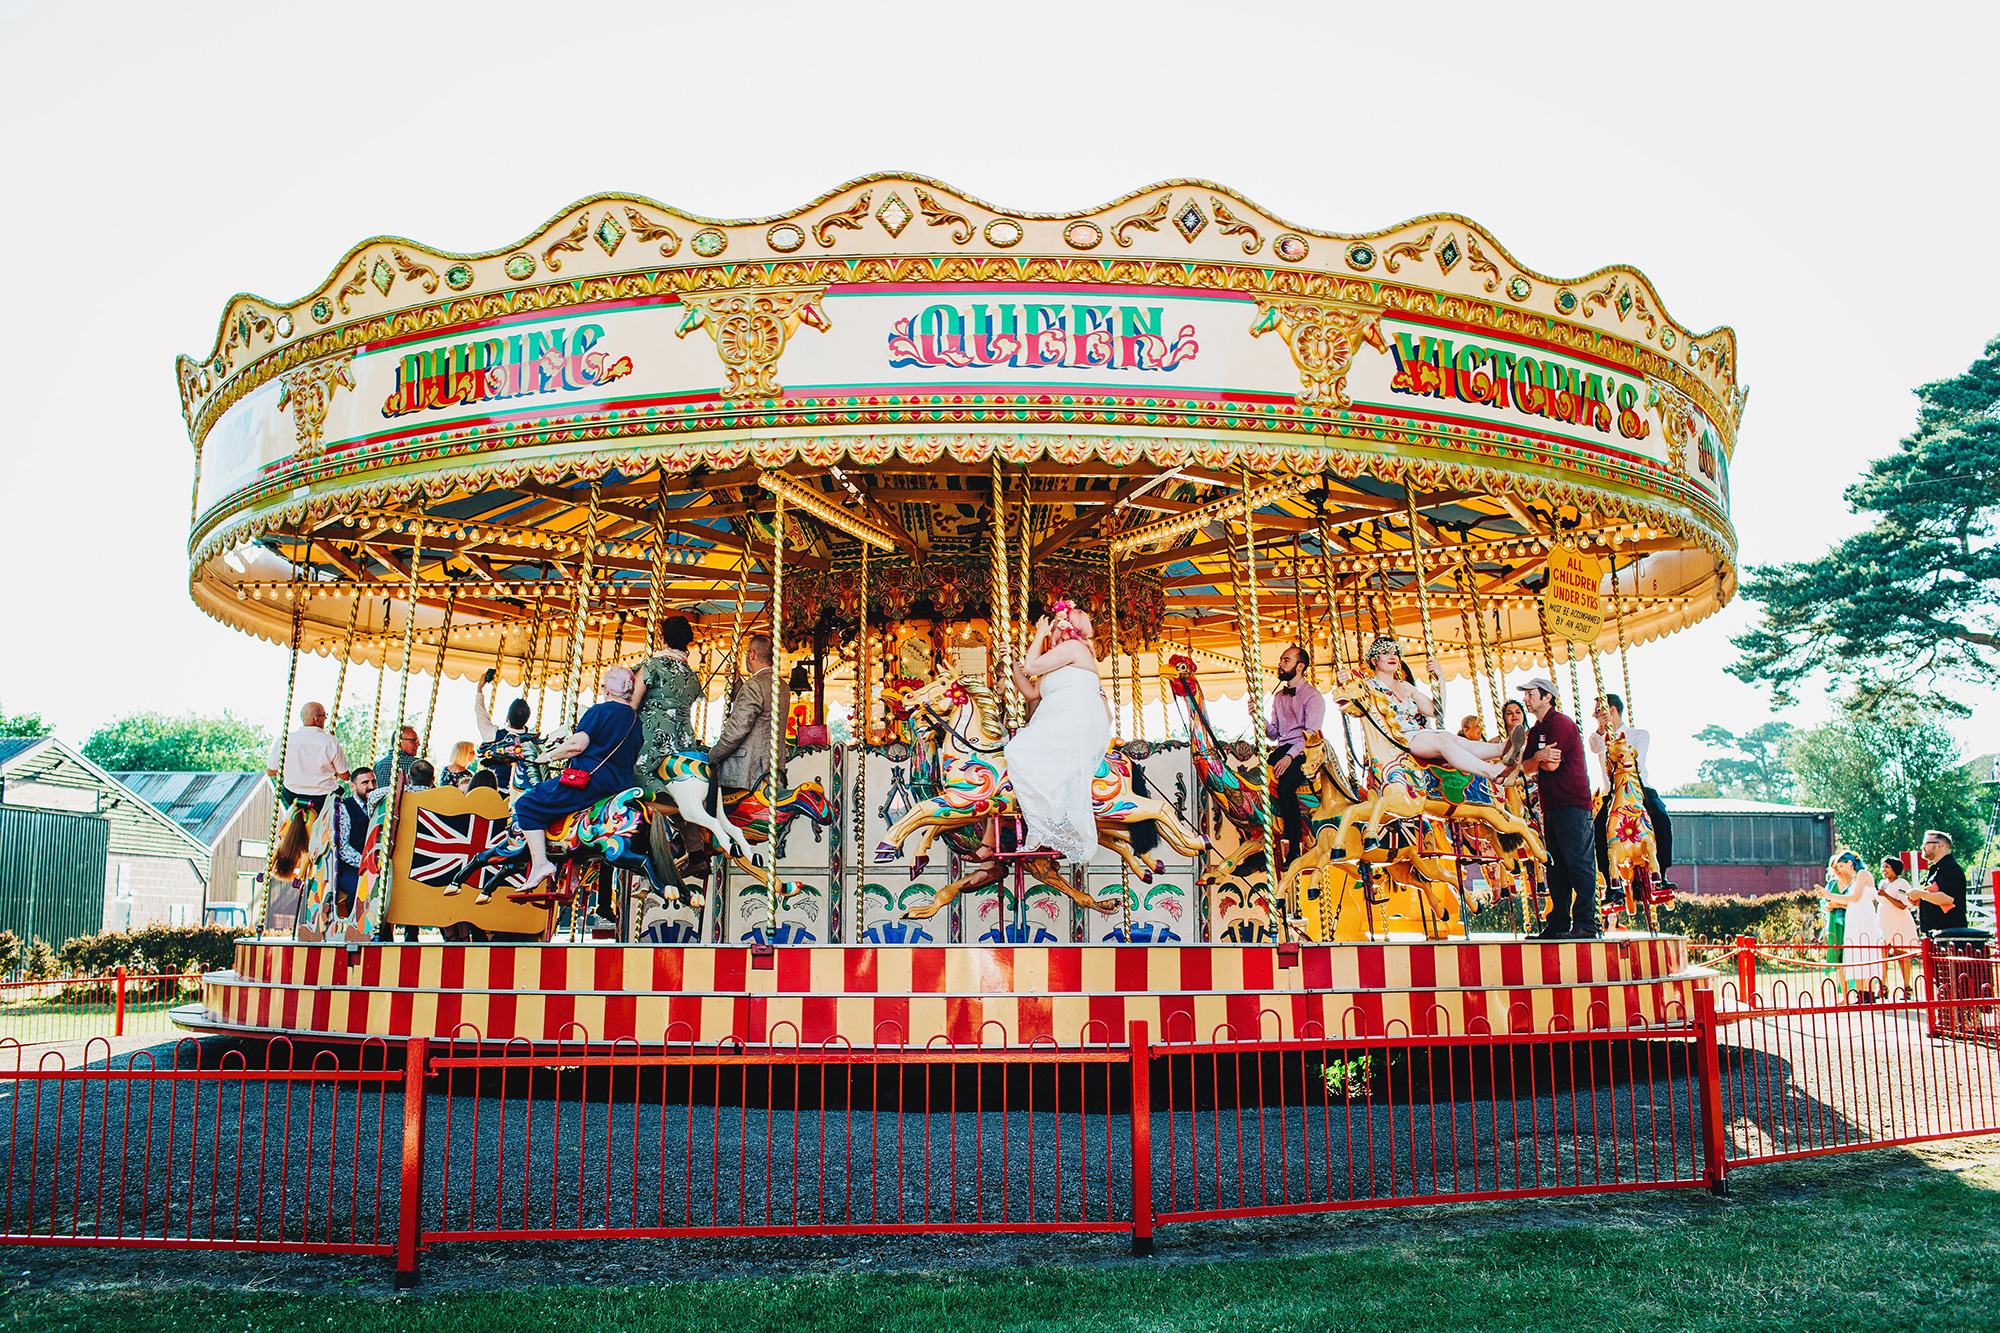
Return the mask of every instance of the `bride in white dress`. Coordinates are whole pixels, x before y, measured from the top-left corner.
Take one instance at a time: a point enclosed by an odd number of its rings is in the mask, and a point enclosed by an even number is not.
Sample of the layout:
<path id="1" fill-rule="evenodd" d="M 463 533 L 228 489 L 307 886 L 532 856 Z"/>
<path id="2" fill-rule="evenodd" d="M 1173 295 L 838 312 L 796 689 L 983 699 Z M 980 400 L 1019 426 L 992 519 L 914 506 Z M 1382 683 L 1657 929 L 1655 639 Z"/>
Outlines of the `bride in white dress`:
<path id="1" fill-rule="evenodd" d="M 1094 856 L 1098 843 L 1090 788 L 1110 742 L 1110 722 L 1092 642 L 1093 626 L 1087 613 L 1067 602 L 1058 602 L 1036 625 L 1027 659 L 1014 666 L 1015 682 L 1027 699 L 1040 698 L 1029 721 L 1005 746 L 1008 772 L 1026 827 L 1027 847 L 1048 847 L 1065 861 L 1086 862 Z"/>

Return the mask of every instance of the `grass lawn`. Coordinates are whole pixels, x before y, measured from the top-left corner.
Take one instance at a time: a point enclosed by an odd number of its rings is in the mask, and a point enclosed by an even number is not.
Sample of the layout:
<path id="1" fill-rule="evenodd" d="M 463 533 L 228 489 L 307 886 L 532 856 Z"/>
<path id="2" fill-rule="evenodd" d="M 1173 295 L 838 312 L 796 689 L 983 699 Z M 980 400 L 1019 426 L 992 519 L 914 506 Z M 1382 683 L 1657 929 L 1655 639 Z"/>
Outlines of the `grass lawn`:
<path id="1" fill-rule="evenodd" d="M 1990 1140 L 1920 1153 L 1885 1151 L 1739 1172 L 1728 1202 L 1681 1192 L 1578 1202 L 1394 1211 L 1164 1234 L 1159 1258 L 1040 1266 L 1033 1239 L 1017 1243 L 1012 1267 L 979 1269 L 943 1264 L 895 1272 L 814 1271 L 810 1262 L 781 1277 L 606 1285 L 586 1246 L 573 1253 L 586 1285 L 555 1285 L 565 1260 L 532 1276 L 504 1266 L 483 1284 L 392 1296 L 380 1269 L 319 1291 L 255 1292 L 265 1279 L 190 1286 L 187 1255 L 158 1255 L 134 1278 L 38 1286 L 16 1279 L 1 1317 L 12 1327 L 127 1333 L 158 1329 L 468 1330 L 566 1328 L 597 1330 L 1000 1330 L 1293 1330 L 1416 1333 L 1426 1330 L 1545 1329 L 1576 1333 L 1631 1329 L 1971 1330 L 2000 1328 L 2000 1144 Z M 49 1256 L 7 1250 L 8 1276 Z"/>

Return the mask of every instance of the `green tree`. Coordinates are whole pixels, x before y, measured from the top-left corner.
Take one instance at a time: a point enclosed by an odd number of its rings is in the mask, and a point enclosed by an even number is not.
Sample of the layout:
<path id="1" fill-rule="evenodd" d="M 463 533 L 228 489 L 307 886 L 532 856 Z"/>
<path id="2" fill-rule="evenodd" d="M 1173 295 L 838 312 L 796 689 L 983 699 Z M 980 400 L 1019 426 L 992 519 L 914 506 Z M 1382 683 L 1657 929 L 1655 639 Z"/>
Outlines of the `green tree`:
<path id="1" fill-rule="evenodd" d="M 1850 709 L 1846 715 L 1825 726 L 1796 734 L 1787 752 L 1801 799 L 1834 812 L 1836 837 L 1872 865 L 1881 858 L 1918 847 L 1924 830 L 1935 827 L 1952 833 L 1961 862 L 1970 863 L 1983 842 L 1980 784 L 1938 715 L 1906 701 L 1879 707 Z"/>
<path id="2" fill-rule="evenodd" d="M 1786 763 L 1785 746 L 1796 729 L 1790 723 L 1774 720 L 1740 735 L 1711 723 L 1694 737 L 1709 748 L 1724 751 L 1723 755 L 1703 760 L 1698 769 L 1698 778 L 1715 786 L 1715 794 L 1760 801 L 1785 802 L 1794 799 L 1794 775 Z"/>
<path id="3" fill-rule="evenodd" d="M 376 743 L 372 736 L 373 729 L 373 707 L 351 698 L 341 709 L 332 729 L 332 733 L 351 763 L 357 768 L 369 765 L 379 756 L 374 753 Z"/>
<path id="4" fill-rule="evenodd" d="M 0 710 L 0 738 L 40 737 L 50 733 L 54 728 L 37 713 L 10 715 Z"/>
<path id="5" fill-rule="evenodd" d="M 267 767 L 270 738 L 260 727 L 225 712 L 220 718 L 147 712 L 126 716 L 96 730 L 82 746 L 83 755 L 110 771 L 262 771 Z"/>
<path id="6" fill-rule="evenodd" d="M 1751 568 L 1742 590 L 1763 608 L 1762 622 L 1732 641 L 1741 653 L 1731 672 L 1747 682 L 1772 684 L 1779 704 L 1789 703 L 1795 686 L 1816 671 L 1857 685 L 1864 704 L 1914 692 L 1935 707 L 1934 683 L 1945 676 L 1978 682 L 2000 678 L 2000 544 L 1992 540 L 2000 513 L 2000 338 L 1962 375 L 1920 387 L 1918 425 L 1893 454 L 1875 461 L 1845 497 L 1872 524 L 1815 560 Z"/>

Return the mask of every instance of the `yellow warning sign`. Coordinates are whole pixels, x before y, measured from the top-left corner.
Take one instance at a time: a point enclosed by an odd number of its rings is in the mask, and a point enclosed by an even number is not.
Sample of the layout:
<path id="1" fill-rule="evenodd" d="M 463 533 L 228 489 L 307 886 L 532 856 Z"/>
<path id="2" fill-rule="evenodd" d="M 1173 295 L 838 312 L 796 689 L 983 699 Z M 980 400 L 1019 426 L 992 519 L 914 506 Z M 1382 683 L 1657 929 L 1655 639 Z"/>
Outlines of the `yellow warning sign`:
<path id="1" fill-rule="evenodd" d="M 1594 641 L 1601 628 L 1604 614 L 1600 585 L 1602 570 L 1598 560 L 1568 546 L 1558 545 L 1550 549 L 1547 566 L 1549 575 L 1543 594 L 1545 619 L 1550 633 L 1574 642 Z"/>

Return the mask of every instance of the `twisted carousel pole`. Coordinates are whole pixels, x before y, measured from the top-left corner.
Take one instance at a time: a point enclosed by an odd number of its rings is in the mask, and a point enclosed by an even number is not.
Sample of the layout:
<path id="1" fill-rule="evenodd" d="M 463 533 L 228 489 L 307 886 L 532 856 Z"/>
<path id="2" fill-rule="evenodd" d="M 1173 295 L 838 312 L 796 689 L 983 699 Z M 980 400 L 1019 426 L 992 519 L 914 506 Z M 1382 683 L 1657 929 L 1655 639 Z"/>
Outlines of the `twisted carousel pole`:
<path id="1" fill-rule="evenodd" d="M 1633 704 L 1626 636 L 1624 631 L 1622 611 L 1623 599 L 1619 586 L 1619 575 L 1614 554 L 1612 561 L 1612 597 L 1614 620 L 1616 630 L 1624 695 L 1624 717 L 1629 726 L 1633 718 L 1632 708 Z M 1635 573 L 1634 579 L 1636 592 L 1636 563 L 1627 567 Z"/>
<path id="2" fill-rule="evenodd" d="M 1246 698 L 1250 714 L 1253 744 L 1261 746 L 1264 731 L 1263 674 L 1261 655 L 1261 619 L 1258 596 L 1254 523 L 1255 504 L 1247 464 L 1242 467 L 1242 516 L 1244 528 L 1244 581 L 1247 585 L 1248 614 L 1242 620 Z M 1268 773 L 1260 768 L 1259 791 L 1259 815 L 1265 843 L 1267 886 L 1277 919 L 1277 933 L 1281 942 L 1290 943 L 1292 938 L 1288 905 L 1278 900 L 1279 885 L 1276 834 Z M 1237 594 L 1239 609 L 1244 605 L 1244 590 L 1239 587 Z"/>
<path id="3" fill-rule="evenodd" d="M 850 747 L 855 759 L 855 773 L 852 787 L 855 882 L 853 943 L 861 943 L 865 925 L 866 893 L 866 780 L 868 716 L 867 682 L 869 617 L 869 542 L 860 541 L 859 614 L 855 645 L 855 685 L 850 727 Z"/>
<path id="4" fill-rule="evenodd" d="M 1428 593 L 1428 574 L 1425 566 L 1420 538 L 1415 477 L 1407 470 L 1404 477 L 1405 484 L 1410 544 L 1428 673 L 1432 687 L 1433 705 L 1437 714 L 1435 721 L 1442 728 L 1445 707 L 1442 683 L 1438 665 Z"/>
<path id="5" fill-rule="evenodd" d="M 582 549 L 583 555 L 573 601 L 574 610 L 568 663 L 566 667 L 561 711 L 568 727 L 575 728 L 580 697 L 580 675 L 591 584 L 594 574 L 594 561 L 602 487 L 601 478 L 589 482 L 589 505 Z"/>
<path id="6" fill-rule="evenodd" d="M 768 792 L 766 803 L 770 830 L 771 862 L 767 887 L 769 891 L 769 923 L 771 942 L 776 944 L 781 883 L 778 864 L 776 807 L 778 799 L 778 778 L 785 719 L 778 710 L 780 696 L 778 684 L 783 666 L 782 623 L 784 520 L 785 495 L 781 488 L 772 491 L 774 499 L 772 581 L 769 617 L 772 647 L 770 695 L 771 701 L 771 725 L 769 729 L 767 786 Z"/>
<path id="7" fill-rule="evenodd" d="M 267 838 L 267 855 L 265 871 L 260 880 L 251 918 L 261 938 L 264 929 L 270 882 L 274 878 L 290 726 L 294 702 L 303 617 L 303 599 L 298 596 L 298 565 L 295 546 L 298 533 L 294 530 L 294 549 L 291 554 L 291 583 L 290 665 L 283 716 L 281 722 L 276 766 L 279 790 L 273 793 L 272 813 Z"/>
<path id="8" fill-rule="evenodd" d="M 1107 590 L 1110 615 L 1111 689 L 1111 707 L 1114 732 L 1122 728 L 1122 701 L 1116 657 L 1120 646 L 1119 603 L 1115 544 L 1107 540 L 1106 547 Z M 1121 856 L 1120 867 L 1124 941 L 1131 944 L 1133 935 L 1133 917 L 1132 890 L 1129 864 Z"/>
<path id="9" fill-rule="evenodd" d="M 334 733 L 337 727 L 344 695 L 344 684 L 351 656 L 363 596 L 358 591 L 351 599 L 350 611 L 342 643 L 332 710 L 326 728 L 330 735 Z"/>
<path id="10" fill-rule="evenodd" d="M 413 521 L 410 569 L 409 611 L 404 630 L 395 735 L 399 738 L 406 709 L 419 599 L 423 528 L 422 521 Z M 403 785 L 403 769 L 397 761 L 399 743 L 390 748 L 387 787 L 389 791 L 378 858 L 379 872 L 392 893 L 394 883 L 394 854 L 399 822 L 399 808 Z"/>
<path id="11" fill-rule="evenodd" d="M 385 597 L 383 625 L 378 647 L 378 674 L 371 719 L 371 729 L 369 751 L 371 755 L 380 745 L 380 727 L 387 658 L 388 636 L 392 625 L 393 603 L 391 598 Z"/>
<path id="12" fill-rule="evenodd" d="M 1009 730 L 1018 729 L 1022 724 L 1023 701 L 1014 680 L 1012 668 L 1015 658 L 1007 548 L 1007 511 L 1002 460 L 996 448 L 991 459 L 992 494 L 990 554 L 989 637 L 999 652 L 999 681 Z"/>

